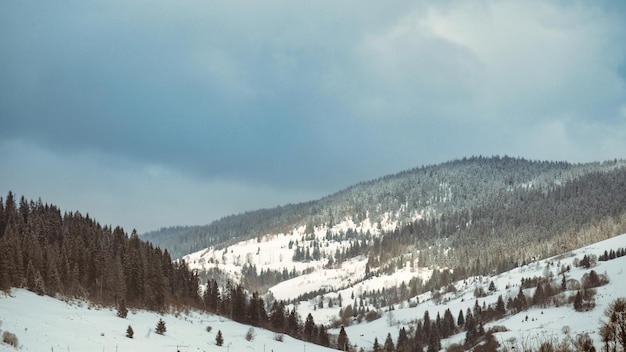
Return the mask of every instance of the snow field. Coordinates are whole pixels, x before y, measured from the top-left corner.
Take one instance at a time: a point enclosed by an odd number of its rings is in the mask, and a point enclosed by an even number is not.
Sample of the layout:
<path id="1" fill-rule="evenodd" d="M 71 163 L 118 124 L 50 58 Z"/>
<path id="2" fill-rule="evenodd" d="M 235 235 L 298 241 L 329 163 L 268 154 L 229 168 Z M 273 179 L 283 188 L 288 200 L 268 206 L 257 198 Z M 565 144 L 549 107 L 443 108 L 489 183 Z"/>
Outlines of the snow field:
<path id="1" fill-rule="evenodd" d="M 255 336 L 250 342 L 244 338 L 250 326 L 240 324 L 215 315 L 196 312 L 161 315 L 157 313 L 143 311 L 129 312 L 126 319 L 118 318 L 114 309 L 90 307 L 86 302 L 74 301 L 69 303 L 50 297 L 37 295 L 29 291 L 21 289 L 13 289 L 10 297 L 0 293 L 0 330 L 12 332 L 18 337 L 19 351 L 54 351 L 65 352 L 90 351 L 117 352 L 140 351 L 161 352 L 222 351 L 227 352 L 257 351 L 261 352 L 296 351 L 316 352 L 333 351 L 330 349 L 303 342 L 284 335 L 283 342 L 275 341 L 275 333 L 259 328 L 254 328 Z M 154 330 L 159 319 L 165 320 L 167 330 L 164 335 L 157 335 Z M 215 336 L 220 329 L 224 338 L 224 345 L 220 347 L 215 345 Z M 0 343 L 0 352 L 18 351 L 9 345 Z M 134 331 L 134 339 L 126 338 L 126 330 L 130 324 Z M 211 332 L 207 332 L 207 326 L 211 326 Z"/>

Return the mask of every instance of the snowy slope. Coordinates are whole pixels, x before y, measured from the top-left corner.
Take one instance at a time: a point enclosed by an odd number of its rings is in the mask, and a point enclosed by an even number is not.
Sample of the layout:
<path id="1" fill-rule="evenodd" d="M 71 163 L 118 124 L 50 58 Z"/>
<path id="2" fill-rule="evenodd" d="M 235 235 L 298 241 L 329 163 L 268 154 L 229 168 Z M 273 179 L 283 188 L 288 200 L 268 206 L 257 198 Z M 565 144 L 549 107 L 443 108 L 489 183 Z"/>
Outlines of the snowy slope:
<path id="1" fill-rule="evenodd" d="M 369 349 L 376 336 L 381 344 L 390 332 L 395 342 L 401 327 L 415 326 L 416 319 L 421 319 L 427 309 L 432 320 L 439 313 L 442 317 L 445 310 L 449 308 L 456 320 L 460 309 L 464 312 L 475 305 L 474 288 L 481 285 L 487 292 L 489 283 L 493 280 L 497 291 L 487 297 L 478 299 L 480 306 L 484 301 L 488 305 L 496 302 L 498 295 L 502 295 L 506 303 L 508 296 L 513 297 L 517 295 L 522 278 L 543 277 L 550 269 L 558 280 L 558 271 L 561 266 L 571 265 L 571 270 L 566 276 L 580 281 L 582 275 L 594 269 L 599 274 L 606 273 L 610 280 L 609 285 L 597 287 L 596 308 L 587 312 L 576 312 L 571 305 L 559 307 L 550 306 L 544 309 L 534 307 L 515 315 L 487 324 L 485 329 L 495 325 L 505 326 L 511 331 L 495 334 L 501 344 L 510 344 L 532 346 L 540 341 L 555 338 L 560 341 L 564 338 L 563 327 L 569 325 L 571 337 L 587 331 L 593 339 L 597 348 L 602 346 L 598 331 L 604 316 L 604 311 L 608 304 L 618 297 L 626 297 L 626 256 L 604 262 L 599 261 L 595 267 L 589 269 L 575 268 L 573 262 L 575 258 L 581 259 L 586 254 L 600 255 L 605 251 L 626 246 L 626 233 L 580 249 L 564 255 L 536 262 L 493 277 L 479 277 L 455 283 L 459 291 L 454 294 L 448 294 L 449 302 L 438 304 L 430 300 L 430 292 L 419 296 L 420 304 L 413 308 L 404 308 L 397 306 L 394 311 L 384 313 L 382 318 L 370 323 L 355 324 L 345 329 L 352 342 Z M 442 349 L 452 343 L 462 343 L 466 334 L 462 333 L 442 341 Z M 525 293 L 527 297 L 531 297 L 535 289 L 526 289 Z M 548 262 L 553 264 L 546 270 Z M 577 292 L 572 290 L 568 295 Z"/>
<path id="2" fill-rule="evenodd" d="M 0 329 L 17 334 L 22 351 L 134 351 L 138 350 L 167 351 L 198 351 L 226 350 L 231 351 L 323 351 L 330 350 L 284 336 L 284 342 L 275 341 L 273 332 L 255 328 L 256 336 L 250 343 L 243 338 L 250 327 L 213 315 L 198 313 L 160 315 L 146 311 L 130 312 L 127 319 L 118 318 L 112 309 L 98 309 L 81 302 L 68 303 L 49 297 L 42 297 L 24 290 L 13 290 L 11 296 L 0 295 Z M 445 294 L 443 303 L 438 304 L 426 293 L 419 296 L 419 304 L 411 308 L 406 304 L 397 305 L 392 312 L 385 312 L 381 318 L 370 323 L 353 324 L 345 329 L 352 344 L 369 350 L 375 337 L 382 343 L 389 332 L 396 341 L 400 327 L 414 327 L 416 320 L 422 318 L 427 309 L 432 319 L 449 308 L 456 319 L 460 309 L 464 312 L 475 304 L 474 289 L 482 286 L 486 292 L 492 280 L 498 290 L 487 297 L 477 299 L 480 305 L 495 303 L 499 294 L 505 298 L 517 295 L 522 278 L 541 277 L 552 272 L 558 280 L 558 273 L 563 266 L 572 266 L 566 277 L 580 281 L 583 275 L 592 269 L 601 274 L 606 273 L 610 280 L 609 285 L 597 287 L 596 308 L 587 312 L 575 312 L 572 306 L 536 308 L 487 324 L 486 329 L 494 325 L 503 325 L 510 331 L 496 334 L 499 343 L 530 346 L 546 339 L 564 339 L 563 326 L 569 326 L 571 336 L 587 331 L 595 341 L 596 347 L 600 347 L 600 338 L 597 334 L 606 306 L 616 298 L 626 296 L 626 256 L 599 263 L 591 269 L 576 268 L 572 263 L 586 254 L 600 255 L 605 251 L 626 246 L 626 233 L 557 257 L 539 261 L 493 277 L 475 277 L 456 283 L 457 292 Z M 414 276 L 428 277 L 430 272 L 407 267 L 391 275 L 359 280 L 355 285 L 346 285 L 345 279 L 352 273 L 360 273 L 365 259 L 344 262 L 341 271 L 334 277 L 328 271 L 328 277 L 316 277 L 314 272 L 282 283 L 271 289 L 278 296 L 296 292 L 305 286 L 327 285 L 331 287 L 339 286 L 340 290 L 324 295 L 336 298 L 340 292 L 349 305 L 352 292 L 357 297 L 363 288 L 369 290 L 395 285 Z M 297 307 L 301 318 L 311 312 L 317 323 L 328 323 L 339 313 L 339 307 L 314 308 L 316 299 L 299 303 Z M 167 331 L 163 337 L 154 333 L 154 328 L 161 317 L 167 323 Z M 443 349 L 452 343 L 464 341 L 464 332 L 441 342 Z M 215 335 L 219 329 L 224 335 L 225 343 L 222 348 L 215 345 Z M 136 334 L 132 340 L 125 337 L 126 327 L 131 324 Z M 16 351 L 11 347 L 0 343 L 0 351 Z M 531 297 L 535 289 L 526 289 L 526 296 Z M 206 327 L 211 326 L 213 331 L 207 332 Z M 255 243 L 249 245 L 259 246 L 263 243 Z M 338 334 L 337 329 L 329 333 Z"/>
<path id="3" fill-rule="evenodd" d="M 14 333 L 19 341 L 20 351 L 106 351 L 149 351 L 153 352 L 168 351 L 259 351 L 331 351 L 330 349 L 296 340 L 284 335 L 284 342 L 275 341 L 275 333 L 254 327 L 255 337 L 251 342 L 244 339 L 249 327 L 218 316 L 194 312 L 176 315 L 168 314 L 162 315 L 145 311 L 129 312 L 128 317 L 123 319 L 116 316 L 116 311 L 108 308 L 101 309 L 91 308 L 84 302 L 67 303 L 47 296 L 39 296 L 23 289 L 14 289 L 10 297 L 0 293 L 0 330 Z M 159 319 L 165 320 L 167 330 L 164 335 L 157 335 L 154 330 Z M 222 331 L 225 344 L 221 347 L 215 345 L 215 338 L 218 330 Z M 0 351 L 17 351 L 12 346 L 0 343 Z M 134 338 L 130 339 L 125 336 L 129 323 L 134 331 Z M 212 326 L 211 332 L 207 332 L 207 326 Z"/>

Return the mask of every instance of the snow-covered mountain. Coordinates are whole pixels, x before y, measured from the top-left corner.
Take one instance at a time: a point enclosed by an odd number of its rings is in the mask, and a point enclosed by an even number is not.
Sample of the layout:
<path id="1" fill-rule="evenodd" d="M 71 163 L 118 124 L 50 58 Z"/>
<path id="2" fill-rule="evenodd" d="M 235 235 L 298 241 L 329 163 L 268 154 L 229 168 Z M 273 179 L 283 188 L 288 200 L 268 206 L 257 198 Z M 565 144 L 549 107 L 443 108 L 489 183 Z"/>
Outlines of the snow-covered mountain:
<path id="1" fill-rule="evenodd" d="M 605 262 L 592 260 L 589 267 L 580 266 L 586 255 L 591 258 L 602 256 L 606 252 L 626 247 L 626 233 L 558 256 L 534 262 L 494 276 L 478 276 L 455 282 L 444 288 L 421 294 L 382 310 L 380 318 L 369 322 L 352 320 L 346 330 L 352 346 L 358 349 L 371 350 L 375 337 L 382 346 L 388 333 L 395 342 L 401 328 L 411 331 L 428 310 L 432 319 L 449 308 L 454 314 L 471 309 L 476 305 L 488 307 L 495 304 L 500 295 L 506 300 L 519 294 L 522 279 L 549 278 L 550 282 L 560 283 L 564 274 L 569 288 L 560 293 L 566 300 L 559 307 L 550 302 L 544 306 L 534 306 L 515 314 L 510 309 L 502 319 L 487 323 L 484 328 L 488 330 L 494 326 L 504 326 L 507 331 L 493 334 L 501 346 L 537 348 L 542 341 L 561 341 L 587 332 L 592 339 L 597 350 L 602 345 L 598 333 L 605 309 L 615 298 L 626 296 L 626 255 Z M 118 318 L 114 309 L 95 307 L 83 301 L 61 300 L 38 295 L 22 289 L 13 289 L 10 295 L 0 295 L 0 330 L 14 334 L 18 340 L 18 351 L 132 351 L 141 350 L 164 351 L 212 351 L 217 350 L 238 351 L 325 351 L 329 349 L 307 343 L 284 336 L 281 343 L 275 333 L 256 328 L 250 342 L 244 337 L 250 328 L 218 316 L 194 311 L 172 311 L 163 315 L 139 310 L 130 312 L 126 319 Z M 332 292 L 325 294 L 326 298 L 338 298 L 339 294 L 345 298 L 342 307 L 337 303 L 331 307 L 319 305 L 319 296 L 297 303 L 297 309 L 301 316 L 312 314 L 317 322 L 328 322 L 352 301 L 351 296 L 357 297 L 365 290 L 381 289 L 392 282 L 405 281 L 409 277 L 429 274 L 409 267 L 391 274 L 359 279 L 359 284 L 342 288 L 342 283 L 347 281 L 351 272 L 359 273 L 363 263 L 357 259 L 341 264 L 345 274 L 337 273 L 336 278 L 302 276 L 282 283 L 270 289 L 277 296 L 294 297 L 309 280 L 328 285 Z M 595 288 L 594 308 L 577 313 L 567 299 L 578 291 L 570 286 L 574 282 L 582 282 L 591 270 L 608 278 L 608 284 Z M 261 248 L 259 261 L 271 261 L 273 249 L 275 256 L 280 256 L 280 247 Z M 466 333 L 460 332 L 442 341 L 442 348 L 464 341 Z M 167 329 L 164 335 L 157 335 L 154 330 L 159 319 L 165 320 Z M 220 348 L 214 343 L 218 330 L 224 334 L 224 345 Z M 238 255 L 234 246 L 226 255 L 228 262 Z M 529 298 L 535 294 L 533 286 L 521 291 Z M 125 336 L 129 324 L 134 330 L 133 340 Z M 16 351 L 13 347 L 0 343 L 0 351 Z M 477 292 L 486 292 L 484 296 L 477 298 Z M 288 246 L 289 238 L 283 238 L 283 242 Z"/>
<path id="2" fill-rule="evenodd" d="M 459 216 L 464 217 L 463 221 L 478 223 L 483 213 L 494 214 L 503 211 L 517 211 L 519 207 L 532 209 L 538 206 L 556 208 L 555 203 L 564 202 L 570 207 L 578 208 L 581 200 L 590 207 L 597 191 L 601 193 L 600 198 L 620 195 L 606 188 L 606 181 L 594 180 L 594 184 L 601 189 L 595 190 L 586 182 L 590 179 L 608 177 L 608 183 L 618 188 L 626 167 L 626 161 L 622 160 L 577 164 L 561 162 L 533 161 L 517 158 L 495 156 L 465 158 L 434 165 L 424 166 L 381 177 L 377 179 L 359 183 L 319 199 L 296 204 L 290 204 L 228 216 L 203 226 L 180 226 L 165 228 L 142 235 L 143 239 L 168 250 L 174 259 L 212 246 L 221 247 L 268 234 L 288 233 L 301 226 L 350 229 L 355 232 L 388 233 L 421 219 L 438 222 L 437 232 L 430 235 L 454 236 L 452 229 L 461 223 L 455 222 L 446 228 L 447 223 Z M 585 222 L 597 215 L 591 213 L 589 217 L 579 216 L 577 221 Z M 600 199 L 606 207 L 612 207 L 610 200 Z M 562 227 L 570 224 L 561 225 L 562 218 L 551 221 Z M 530 217 L 538 218 L 537 214 L 523 212 Z M 545 199 L 537 199 L 537 195 L 550 196 Z M 578 191 L 585 191 L 584 200 Z M 553 209 L 560 212 L 573 210 Z"/>

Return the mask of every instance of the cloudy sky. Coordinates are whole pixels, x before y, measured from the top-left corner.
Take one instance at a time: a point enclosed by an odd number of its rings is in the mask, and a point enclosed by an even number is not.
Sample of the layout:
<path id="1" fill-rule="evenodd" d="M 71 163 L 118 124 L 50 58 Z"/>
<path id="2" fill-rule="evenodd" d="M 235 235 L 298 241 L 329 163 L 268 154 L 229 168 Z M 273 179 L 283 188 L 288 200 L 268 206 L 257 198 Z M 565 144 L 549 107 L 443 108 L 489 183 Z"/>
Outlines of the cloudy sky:
<path id="1" fill-rule="evenodd" d="M 187 0 L 181 1 L 143 0 L 1 1 L 0 6 L 0 194 L 11 192 L 89 214 L 101 222 L 144 232 L 164 226 L 203 224 L 232 213 L 319 198 L 358 182 L 415 167 L 473 155 L 509 155 L 532 159 L 580 162 L 626 158 L 626 7 L 623 1 L 240 1 Z"/>

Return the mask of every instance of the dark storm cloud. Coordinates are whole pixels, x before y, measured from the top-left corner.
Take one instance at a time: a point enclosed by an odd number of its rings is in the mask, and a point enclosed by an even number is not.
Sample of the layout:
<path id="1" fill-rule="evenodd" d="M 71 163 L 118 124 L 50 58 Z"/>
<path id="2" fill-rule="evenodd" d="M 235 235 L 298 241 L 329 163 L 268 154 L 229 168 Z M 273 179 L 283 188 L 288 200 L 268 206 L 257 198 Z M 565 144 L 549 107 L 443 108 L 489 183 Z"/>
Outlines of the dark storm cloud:
<path id="1" fill-rule="evenodd" d="M 167 221 L 202 223 L 227 213 L 325 195 L 356 182 L 413 167 L 470 155 L 506 154 L 536 159 L 583 161 L 624 157 L 626 147 L 625 7 L 610 1 L 589 3 L 489 1 L 383 4 L 355 2 L 325 2 L 297 3 L 286 1 L 221 3 L 208 1 L 165 2 L 157 1 L 19 1 L 0 4 L 0 148 L 3 160 L 21 166 L 3 170 L 0 180 L 11 189 L 19 187 L 37 198 L 46 188 L 33 186 L 46 181 L 19 176 L 55 160 L 69 170 L 80 170 L 88 159 L 99 172 L 58 174 L 58 187 L 72 189 L 71 174 L 82 175 L 86 189 L 97 187 L 101 194 L 132 195 L 139 202 L 160 203 L 148 196 L 166 186 L 175 191 L 166 198 L 184 208 L 185 200 L 176 194 L 195 192 L 214 199 L 227 196 L 224 189 L 247 196 L 221 210 L 204 208 L 208 219 L 179 216 Z M 109 180 L 138 185 L 145 181 L 145 192 Z M 15 159 L 17 152 L 33 159 Z"/>

